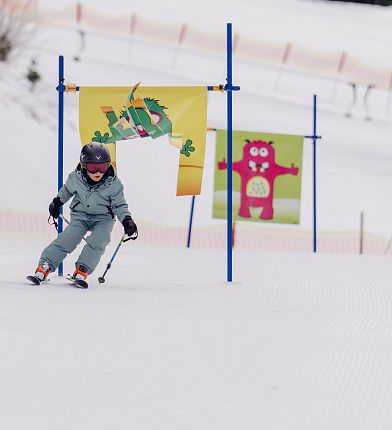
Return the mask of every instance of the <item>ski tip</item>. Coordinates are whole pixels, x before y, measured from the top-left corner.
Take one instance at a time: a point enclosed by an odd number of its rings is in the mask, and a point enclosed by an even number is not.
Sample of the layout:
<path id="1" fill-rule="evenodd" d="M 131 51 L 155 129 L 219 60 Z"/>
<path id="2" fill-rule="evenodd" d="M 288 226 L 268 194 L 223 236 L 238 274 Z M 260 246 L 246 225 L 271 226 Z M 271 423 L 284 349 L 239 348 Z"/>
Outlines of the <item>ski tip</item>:
<path id="1" fill-rule="evenodd" d="M 86 289 L 88 288 L 88 284 L 86 281 L 77 279 L 73 279 L 71 276 L 67 276 L 66 278 L 70 283 L 76 287 L 84 289 Z"/>
<path id="2" fill-rule="evenodd" d="M 41 282 L 37 277 L 33 275 L 30 275 L 25 278 L 35 285 L 40 285 L 41 283 Z"/>
<path id="3" fill-rule="evenodd" d="M 75 286 L 76 286 L 83 289 L 87 289 L 88 287 L 88 283 L 86 281 L 80 280 L 74 280 L 73 282 Z"/>

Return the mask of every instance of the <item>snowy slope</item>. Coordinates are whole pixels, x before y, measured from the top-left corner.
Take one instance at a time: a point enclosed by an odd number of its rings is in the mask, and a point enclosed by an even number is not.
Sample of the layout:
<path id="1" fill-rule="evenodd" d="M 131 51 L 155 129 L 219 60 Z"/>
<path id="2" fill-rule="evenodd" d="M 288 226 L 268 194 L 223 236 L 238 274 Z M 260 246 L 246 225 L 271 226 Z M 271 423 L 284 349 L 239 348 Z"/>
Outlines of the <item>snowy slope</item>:
<path id="1" fill-rule="evenodd" d="M 229 286 L 224 283 L 224 252 L 135 250 L 131 245 L 123 248 L 101 287 L 94 279 L 89 290 L 72 289 L 53 277 L 49 286 L 32 287 L 18 282 L 0 281 L 1 354 L 0 379 L 0 426 L 9 429 L 78 429 L 137 428 L 141 430 L 160 429 L 245 429 L 267 428 L 272 430 L 337 429 L 351 430 L 388 429 L 392 424 L 390 404 L 392 368 L 391 307 L 390 270 L 386 268 L 386 257 L 339 257 L 323 255 L 235 253 L 235 283 Z M 22 253 L 18 244 L 10 242 L 1 250 L 0 269 L 3 274 L 10 264 L 22 272 L 29 271 L 32 256 L 45 242 L 27 244 Z"/>

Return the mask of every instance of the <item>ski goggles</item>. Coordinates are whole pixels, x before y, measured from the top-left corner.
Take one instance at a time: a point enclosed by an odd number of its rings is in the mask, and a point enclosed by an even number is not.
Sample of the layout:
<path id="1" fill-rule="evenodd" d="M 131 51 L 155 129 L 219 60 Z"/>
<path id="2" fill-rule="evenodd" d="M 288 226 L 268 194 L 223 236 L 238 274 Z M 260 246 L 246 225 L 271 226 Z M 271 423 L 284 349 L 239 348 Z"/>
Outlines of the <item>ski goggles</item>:
<path id="1" fill-rule="evenodd" d="M 106 162 L 107 163 L 86 163 L 85 165 L 86 169 L 88 172 L 93 174 L 98 172 L 103 173 L 104 173 L 108 170 L 110 163 Z"/>

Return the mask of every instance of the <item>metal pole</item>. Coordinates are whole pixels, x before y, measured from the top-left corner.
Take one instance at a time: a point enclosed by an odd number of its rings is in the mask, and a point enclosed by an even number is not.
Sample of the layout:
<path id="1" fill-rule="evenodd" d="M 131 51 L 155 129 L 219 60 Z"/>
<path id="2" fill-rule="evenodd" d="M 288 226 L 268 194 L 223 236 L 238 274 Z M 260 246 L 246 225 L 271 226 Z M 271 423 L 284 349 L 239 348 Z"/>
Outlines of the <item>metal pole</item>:
<path id="1" fill-rule="evenodd" d="M 194 208 L 195 200 L 195 196 L 192 196 L 192 200 L 191 207 L 190 217 L 188 231 L 187 244 L 187 248 L 190 248 L 191 237 L 193 218 Z"/>
<path id="2" fill-rule="evenodd" d="M 391 237 L 384 252 L 384 256 L 385 255 L 389 252 L 390 247 L 392 243 L 392 237 Z"/>
<path id="3" fill-rule="evenodd" d="M 228 162 L 227 171 L 227 281 L 232 283 L 232 24 L 227 22 L 227 158 Z"/>
<path id="4" fill-rule="evenodd" d="M 315 94 L 313 97 L 313 252 L 316 253 L 317 251 L 317 205 L 316 196 L 317 198 L 316 189 L 316 149 L 317 135 L 316 131 L 317 107 L 317 97 Z"/>
<path id="5" fill-rule="evenodd" d="M 347 55 L 346 52 L 342 52 L 337 69 L 336 75 L 334 83 L 332 90 L 331 96 L 330 100 L 333 101 L 335 100 L 337 88 L 339 82 L 339 78 L 342 70 L 345 64 L 346 59 Z"/>
<path id="6" fill-rule="evenodd" d="M 360 214 L 360 247 L 359 252 L 362 256 L 363 253 L 363 242 L 364 224 L 364 214 L 362 211 Z"/>
<path id="7" fill-rule="evenodd" d="M 133 57 L 132 56 L 135 40 L 134 41 L 135 36 L 136 27 L 137 19 L 137 15 L 133 14 L 132 13 L 130 25 L 130 30 L 128 46 L 128 58 L 129 60 Z"/>
<path id="8" fill-rule="evenodd" d="M 64 110 L 64 95 L 65 87 L 63 83 L 64 81 L 64 57 L 59 55 L 59 83 L 57 88 L 58 94 L 58 191 L 62 188 L 63 184 L 63 132 Z M 61 217 L 59 217 L 58 222 L 58 231 L 60 234 L 63 230 L 63 221 Z M 63 264 L 61 263 L 58 267 L 58 275 L 63 277 Z M 62 215 L 62 208 L 60 208 L 60 212 Z"/>
<path id="9" fill-rule="evenodd" d="M 176 44 L 173 56 L 171 63 L 171 68 L 175 68 L 176 66 L 177 60 L 181 49 L 181 45 L 183 44 L 187 30 L 187 24 L 182 24 L 177 42 L 177 44 Z"/>
<path id="10" fill-rule="evenodd" d="M 290 42 L 286 45 L 285 51 L 284 51 L 280 66 L 274 86 L 274 90 L 275 92 L 278 91 L 280 85 L 281 77 L 282 74 L 285 66 L 286 64 L 291 51 L 292 46 Z"/>
<path id="11" fill-rule="evenodd" d="M 98 280 L 100 284 L 105 282 L 105 276 L 107 272 L 111 267 L 113 261 L 122 244 L 126 241 L 125 239 L 127 236 L 125 233 L 120 240 L 120 241 L 117 246 L 113 255 L 108 263 L 103 275 L 102 276 L 98 278 Z"/>

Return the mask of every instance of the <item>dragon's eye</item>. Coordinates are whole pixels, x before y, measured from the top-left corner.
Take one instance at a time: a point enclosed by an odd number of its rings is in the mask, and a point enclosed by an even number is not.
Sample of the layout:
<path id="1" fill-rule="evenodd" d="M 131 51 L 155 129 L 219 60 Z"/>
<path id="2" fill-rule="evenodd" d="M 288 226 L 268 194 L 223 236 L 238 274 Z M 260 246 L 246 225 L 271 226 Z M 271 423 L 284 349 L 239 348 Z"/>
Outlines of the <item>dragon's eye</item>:
<path id="1" fill-rule="evenodd" d="M 156 124 L 160 122 L 162 118 L 162 117 L 159 113 L 153 112 L 151 112 L 151 116 L 152 118 L 155 123 Z"/>
<path id="2" fill-rule="evenodd" d="M 266 157 L 268 154 L 268 149 L 264 147 L 261 147 L 259 151 L 261 156 L 264 157 Z"/>
<path id="3" fill-rule="evenodd" d="M 251 147 L 250 150 L 250 154 L 253 156 L 257 156 L 258 154 L 258 148 L 256 147 Z"/>

